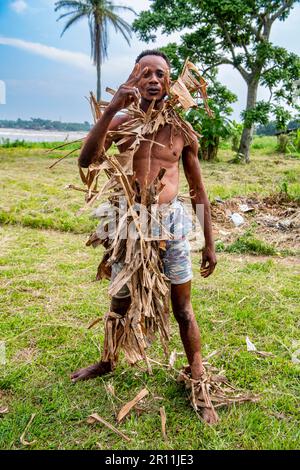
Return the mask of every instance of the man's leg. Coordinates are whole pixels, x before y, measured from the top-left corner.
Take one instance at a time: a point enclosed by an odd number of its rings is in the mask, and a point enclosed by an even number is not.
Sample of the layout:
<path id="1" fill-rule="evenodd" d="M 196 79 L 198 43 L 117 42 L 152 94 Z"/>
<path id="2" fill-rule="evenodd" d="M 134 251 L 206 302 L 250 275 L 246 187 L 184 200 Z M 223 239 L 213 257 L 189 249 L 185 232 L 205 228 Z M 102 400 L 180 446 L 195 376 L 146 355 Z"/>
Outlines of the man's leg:
<path id="1" fill-rule="evenodd" d="M 187 283 L 177 285 L 171 284 L 171 298 L 173 313 L 179 325 L 180 335 L 187 357 L 191 370 L 192 378 L 198 380 L 201 376 L 203 372 L 203 368 L 201 354 L 201 348 L 199 327 L 198 327 L 191 303 L 191 281 L 185 282 Z"/>
<path id="2" fill-rule="evenodd" d="M 102 360 L 98 362 L 85 368 L 80 369 L 75 372 L 71 375 L 71 379 L 73 383 L 74 383 L 80 380 L 86 380 L 101 376 L 110 372 L 113 370 L 115 363 L 114 364 L 110 361 L 102 361 Z M 116 313 L 120 315 L 125 315 L 130 304 L 130 297 L 121 298 L 117 298 L 113 297 L 111 303 L 110 307 L 110 311 Z"/>
<path id="3" fill-rule="evenodd" d="M 179 325 L 180 333 L 182 341 L 187 357 L 191 370 L 192 379 L 196 380 L 200 379 L 203 372 L 204 371 L 202 362 L 201 351 L 200 334 L 199 330 L 192 307 L 190 299 L 191 295 L 191 281 L 185 282 L 187 283 L 177 285 L 171 284 L 171 297 L 173 313 Z M 210 408 L 202 408 L 202 418 L 209 424 L 215 424 L 218 420 L 217 414 Z"/>
<path id="4" fill-rule="evenodd" d="M 167 241 L 166 250 L 162 258 L 164 267 L 164 272 L 171 282 L 171 298 L 173 313 L 179 325 L 180 333 L 182 341 L 191 370 L 192 378 L 197 380 L 201 377 L 203 370 L 201 355 L 200 332 L 195 318 L 191 303 L 191 280 L 193 276 L 190 252 L 190 245 L 185 236 L 184 238 Z"/>

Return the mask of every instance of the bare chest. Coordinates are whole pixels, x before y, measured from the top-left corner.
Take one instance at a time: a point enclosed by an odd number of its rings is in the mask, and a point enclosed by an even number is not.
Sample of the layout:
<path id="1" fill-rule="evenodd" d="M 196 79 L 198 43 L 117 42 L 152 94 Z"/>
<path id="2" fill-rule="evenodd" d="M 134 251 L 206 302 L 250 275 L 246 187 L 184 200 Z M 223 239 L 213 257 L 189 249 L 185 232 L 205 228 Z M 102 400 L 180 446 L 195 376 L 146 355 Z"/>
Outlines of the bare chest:
<path id="1" fill-rule="evenodd" d="M 161 129 L 154 135 L 147 135 L 143 137 L 148 140 L 142 141 L 134 156 L 134 167 L 137 171 L 141 165 L 142 168 L 146 163 L 152 167 L 159 167 L 170 168 L 175 166 L 177 167 L 184 145 L 184 140 L 182 135 L 169 125 L 167 125 Z M 121 152 L 125 151 L 133 142 L 128 141 L 120 150 Z"/>

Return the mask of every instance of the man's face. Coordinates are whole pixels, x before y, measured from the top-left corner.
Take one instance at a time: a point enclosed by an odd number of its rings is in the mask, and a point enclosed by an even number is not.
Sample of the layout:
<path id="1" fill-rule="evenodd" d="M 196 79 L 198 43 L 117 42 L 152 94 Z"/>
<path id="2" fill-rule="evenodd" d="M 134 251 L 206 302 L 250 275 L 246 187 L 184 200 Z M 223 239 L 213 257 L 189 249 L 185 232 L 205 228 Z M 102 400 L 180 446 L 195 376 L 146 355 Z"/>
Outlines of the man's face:
<path id="1" fill-rule="evenodd" d="M 149 55 L 141 58 L 139 62 L 142 71 L 147 66 L 147 71 L 140 80 L 138 84 L 138 88 L 143 99 L 150 102 L 154 99 L 157 101 L 161 101 L 166 94 L 166 86 L 165 81 L 168 76 L 169 72 L 169 67 L 163 57 L 153 55 Z"/>

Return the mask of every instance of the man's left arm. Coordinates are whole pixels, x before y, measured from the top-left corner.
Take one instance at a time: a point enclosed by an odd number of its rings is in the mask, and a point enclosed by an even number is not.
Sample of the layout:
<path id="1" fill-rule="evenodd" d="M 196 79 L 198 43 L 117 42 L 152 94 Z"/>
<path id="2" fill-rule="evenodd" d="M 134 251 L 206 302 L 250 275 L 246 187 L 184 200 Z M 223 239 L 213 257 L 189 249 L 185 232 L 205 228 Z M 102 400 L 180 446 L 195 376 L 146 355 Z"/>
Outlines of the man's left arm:
<path id="1" fill-rule="evenodd" d="M 205 246 L 202 253 L 201 275 L 206 278 L 213 272 L 217 263 L 213 238 L 210 205 L 205 189 L 202 178 L 198 155 L 199 144 L 195 136 L 193 143 L 188 146 L 184 147 L 182 154 L 182 159 L 185 175 L 189 185 L 192 205 L 202 227 L 205 239 Z M 197 209 L 197 204 L 200 209 L 200 214 Z M 201 215 L 203 210 L 203 218 Z"/>

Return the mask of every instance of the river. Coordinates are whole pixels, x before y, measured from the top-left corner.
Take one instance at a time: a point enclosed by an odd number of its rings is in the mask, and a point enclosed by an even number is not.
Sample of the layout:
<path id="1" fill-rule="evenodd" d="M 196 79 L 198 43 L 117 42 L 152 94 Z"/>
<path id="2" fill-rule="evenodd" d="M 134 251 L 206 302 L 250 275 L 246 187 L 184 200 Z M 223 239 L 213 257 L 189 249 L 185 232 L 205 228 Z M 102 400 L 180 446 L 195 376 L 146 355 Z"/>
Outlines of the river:
<path id="1" fill-rule="evenodd" d="M 87 135 L 88 132 L 67 132 L 44 130 L 15 129 L 4 128 L 0 128 L 0 144 L 4 139 L 8 139 L 11 141 L 22 140 L 30 142 L 55 142 L 72 141 L 83 138 Z"/>

